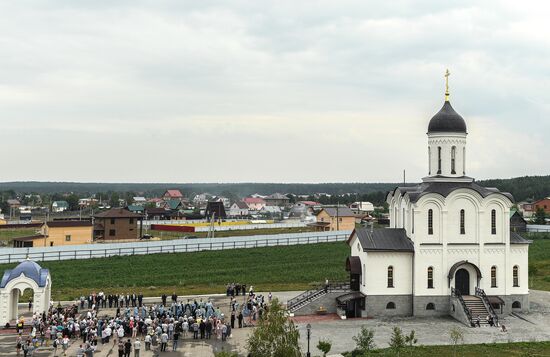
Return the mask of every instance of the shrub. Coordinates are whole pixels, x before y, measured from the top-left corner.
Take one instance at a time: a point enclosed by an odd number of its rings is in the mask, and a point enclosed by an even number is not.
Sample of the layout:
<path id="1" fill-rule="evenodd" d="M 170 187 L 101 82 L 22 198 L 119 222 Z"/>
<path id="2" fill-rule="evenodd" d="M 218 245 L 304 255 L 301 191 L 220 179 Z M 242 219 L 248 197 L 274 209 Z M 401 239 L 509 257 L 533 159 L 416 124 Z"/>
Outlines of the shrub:
<path id="1" fill-rule="evenodd" d="M 330 340 L 319 340 L 317 347 L 322 353 L 323 351 L 323 356 L 326 356 L 331 349 L 331 347 L 332 345 Z"/>
<path id="2" fill-rule="evenodd" d="M 353 337 L 353 339 L 356 343 L 357 349 L 358 350 L 364 353 L 365 352 L 373 350 L 376 346 L 374 342 L 374 331 L 366 328 L 366 326 L 362 326 L 361 330 L 359 334 Z"/>

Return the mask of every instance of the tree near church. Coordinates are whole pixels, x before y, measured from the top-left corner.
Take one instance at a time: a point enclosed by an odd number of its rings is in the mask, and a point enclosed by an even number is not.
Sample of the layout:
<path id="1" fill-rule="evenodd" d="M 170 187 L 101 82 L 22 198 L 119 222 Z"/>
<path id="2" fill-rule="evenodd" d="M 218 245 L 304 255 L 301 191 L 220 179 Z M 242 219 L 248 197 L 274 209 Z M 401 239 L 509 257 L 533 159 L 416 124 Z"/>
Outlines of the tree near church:
<path id="1" fill-rule="evenodd" d="M 275 297 L 262 316 L 256 328 L 247 340 L 247 347 L 250 354 L 255 357 L 301 357 L 301 350 L 299 344 L 299 332 L 294 323 L 290 319 L 278 300 Z"/>
<path id="2" fill-rule="evenodd" d="M 324 357 L 330 352 L 332 344 L 330 340 L 326 339 L 320 339 L 317 345 L 317 349 L 318 349 L 322 352 Z"/>
<path id="3" fill-rule="evenodd" d="M 406 339 L 400 327 L 394 327 L 393 330 L 390 340 L 389 345 L 390 348 L 395 351 L 396 355 L 398 356 L 400 355 L 400 351 L 405 347 L 406 347 Z"/>
<path id="4" fill-rule="evenodd" d="M 376 347 L 374 340 L 374 330 L 369 329 L 365 326 L 362 326 L 361 330 L 358 335 L 354 336 L 353 340 L 356 344 L 356 350 L 362 353 L 366 353 L 375 349 Z"/>
<path id="5" fill-rule="evenodd" d="M 462 343 L 464 342 L 464 336 L 463 331 L 459 328 L 456 327 L 450 330 L 450 338 L 453 345 L 453 352 L 454 356 L 456 356 L 457 350 L 457 346 Z"/>

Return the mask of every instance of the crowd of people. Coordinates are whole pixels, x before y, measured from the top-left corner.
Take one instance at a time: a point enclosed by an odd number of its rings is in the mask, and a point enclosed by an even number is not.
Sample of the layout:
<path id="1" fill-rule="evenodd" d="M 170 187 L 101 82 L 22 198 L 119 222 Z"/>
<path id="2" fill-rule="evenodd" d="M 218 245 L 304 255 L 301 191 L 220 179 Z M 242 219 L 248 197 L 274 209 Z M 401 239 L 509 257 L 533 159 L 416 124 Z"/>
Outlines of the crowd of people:
<path id="1" fill-rule="evenodd" d="M 168 295 L 161 295 L 160 302 L 145 304 L 142 294 L 107 295 L 102 292 L 82 296 L 75 304 L 65 307 L 50 307 L 50 311 L 39 314 L 33 314 L 31 322 L 31 331 L 25 340 L 22 333 L 23 321 L 18 322 L 17 355 L 23 352 L 25 357 L 32 356 L 34 349 L 40 346 L 53 346 L 56 357 L 60 351 L 65 356 L 68 346 L 77 342 L 76 357 L 92 357 L 99 344 L 105 345 L 112 343 L 112 348 L 118 350 L 119 357 L 139 356 L 141 350 L 151 350 L 155 356 L 167 350 L 176 351 L 184 339 L 192 340 L 207 340 L 214 339 L 225 341 L 230 337 L 233 329 L 254 326 L 268 307 L 266 303 L 272 299 L 270 293 L 267 300 L 261 295 L 255 294 L 252 285 L 242 298 L 238 298 L 247 287 L 243 284 L 231 284 L 231 292 L 228 287 L 229 304 L 227 306 L 227 315 L 210 300 L 199 299 L 183 301 L 174 293 L 168 301 Z"/>

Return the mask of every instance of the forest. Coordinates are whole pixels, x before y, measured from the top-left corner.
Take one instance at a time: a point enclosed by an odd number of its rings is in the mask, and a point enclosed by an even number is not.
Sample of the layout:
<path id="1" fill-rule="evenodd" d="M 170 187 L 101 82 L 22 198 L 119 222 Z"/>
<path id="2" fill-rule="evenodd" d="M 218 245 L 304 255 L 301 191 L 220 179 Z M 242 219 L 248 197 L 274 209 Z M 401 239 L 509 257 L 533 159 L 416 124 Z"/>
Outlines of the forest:
<path id="1" fill-rule="evenodd" d="M 186 196 L 191 198 L 196 194 L 207 192 L 213 195 L 222 195 L 234 199 L 245 197 L 255 193 L 267 195 L 277 192 L 291 195 L 291 201 L 305 199 L 297 195 L 305 196 L 325 204 L 340 203 L 344 204 L 359 200 L 372 202 L 376 205 L 382 205 L 387 191 L 403 183 L 88 183 L 66 182 L 5 182 L 0 184 L 0 200 L 4 201 L 9 198 L 21 197 L 25 194 L 36 194 L 54 199 L 61 199 L 69 194 L 72 202 L 79 198 L 95 196 L 114 201 L 120 197 L 129 199 L 137 195 L 149 197 L 159 196 L 167 189 L 178 189 Z M 496 187 L 503 191 L 512 193 L 517 202 L 527 200 L 535 200 L 550 196 L 550 175 L 546 176 L 527 176 L 508 179 L 494 179 L 478 181 L 482 186 L 491 187 Z M 410 185 L 415 183 L 406 183 Z"/>

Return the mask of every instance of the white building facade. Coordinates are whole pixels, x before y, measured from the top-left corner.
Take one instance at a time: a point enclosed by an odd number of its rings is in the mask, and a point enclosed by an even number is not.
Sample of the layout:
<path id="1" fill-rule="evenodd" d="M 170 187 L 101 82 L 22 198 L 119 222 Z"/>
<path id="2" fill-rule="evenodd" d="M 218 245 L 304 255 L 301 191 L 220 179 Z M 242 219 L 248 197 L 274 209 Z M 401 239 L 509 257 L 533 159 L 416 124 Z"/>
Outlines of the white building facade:
<path id="1" fill-rule="evenodd" d="M 424 316 L 449 314 L 462 321 L 474 317 L 468 301 L 480 301 L 485 305 L 487 315 L 529 310 L 528 267 L 528 254 L 529 242 L 510 230 L 509 215 L 514 202 L 511 194 L 478 185 L 473 178 L 466 176 L 467 161 L 466 124 L 463 118 L 452 109 L 447 95 L 443 107 L 430 121 L 428 129 L 428 175 L 416 186 L 397 187 L 386 196 L 390 214 L 390 227 L 386 229 L 359 229 L 353 232 L 348 241 L 352 253 L 347 263 L 353 290 L 360 291 L 365 298 L 363 315 L 411 315 Z"/>

